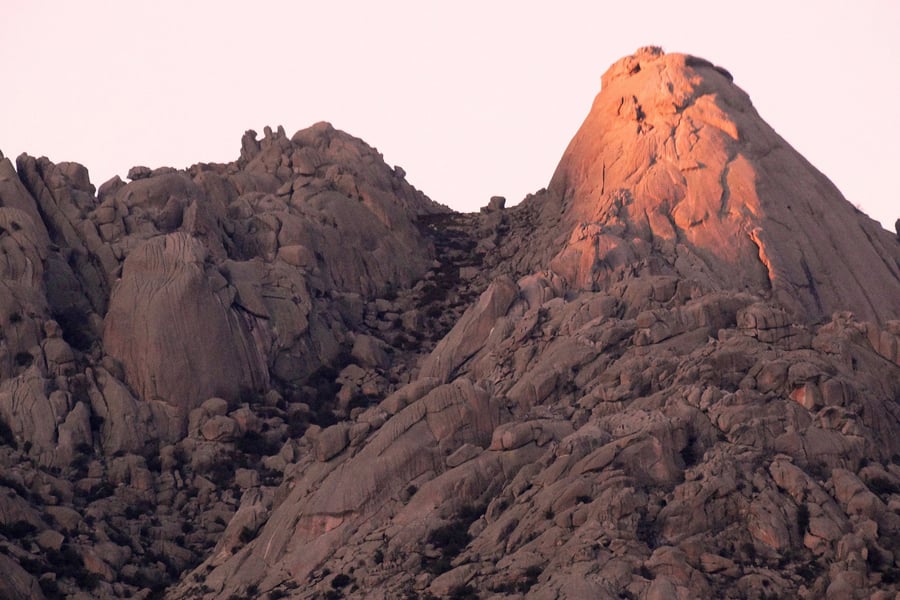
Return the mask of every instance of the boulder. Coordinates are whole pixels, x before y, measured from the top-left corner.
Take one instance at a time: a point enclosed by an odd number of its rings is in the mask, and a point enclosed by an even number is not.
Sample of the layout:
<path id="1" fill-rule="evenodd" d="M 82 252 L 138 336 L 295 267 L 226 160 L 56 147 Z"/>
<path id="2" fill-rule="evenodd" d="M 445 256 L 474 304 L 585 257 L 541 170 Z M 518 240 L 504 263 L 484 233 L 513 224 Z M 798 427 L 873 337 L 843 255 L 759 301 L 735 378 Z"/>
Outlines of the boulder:
<path id="1" fill-rule="evenodd" d="M 484 344 L 499 318 L 505 315 L 518 295 L 518 287 L 510 278 L 499 278 L 492 283 L 475 304 L 468 310 L 445 338 L 440 341 L 424 363 L 420 373 L 420 377 L 434 377 L 442 381 L 447 381 L 452 373 L 463 363 L 478 351 Z"/>
<path id="2" fill-rule="evenodd" d="M 4 575 L 0 580 L 0 596 L 13 600 L 44 600 L 45 597 L 37 580 L 14 560 L 6 555 L 0 555 L 0 570 Z"/>
<path id="3" fill-rule="evenodd" d="M 204 265 L 206 251 L 196 239 L 180 233 L 150 239 L 130 254 L 123 267 L 122 279 L 116 285 L 105 320 L 104 346 L 109 354 L 123 365 L 128 383 L 142 398 L 163 400 L 187 412 L 211 396 L 237 397 L 242 389 L 260 389 L 268 382 L 265 353 L 256 344 L 244 319 L 230 306 L 222 305 Z"/>

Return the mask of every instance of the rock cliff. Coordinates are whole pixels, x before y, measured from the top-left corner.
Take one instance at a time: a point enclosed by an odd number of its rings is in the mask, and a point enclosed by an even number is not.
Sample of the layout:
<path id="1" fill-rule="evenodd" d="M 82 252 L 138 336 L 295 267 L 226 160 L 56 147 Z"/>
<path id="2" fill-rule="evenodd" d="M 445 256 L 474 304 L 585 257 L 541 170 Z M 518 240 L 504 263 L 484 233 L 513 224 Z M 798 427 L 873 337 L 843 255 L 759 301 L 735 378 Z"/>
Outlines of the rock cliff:
<path id="1" fill-rule="evenodd" d="M 430 201 L 366 144 L 321 122 L 288 138 L 282 129 L 245 133 L 237 161 L 179 169 L 138 167 L 95 188 L 83 166 L 27 157 L 0 160 L 0 573 L 0 596 L 14 598 L 633 598 L 893 598 L 900 582 L 900 242 L 842 199 L 836 188 L 765 124 L 726 70 L 695 57 L 646 48 L 614 64 L 603 77 L 601 91 L 547 186 L 511 209 L 495 198 L 478 214 L 458 214 Z"/>

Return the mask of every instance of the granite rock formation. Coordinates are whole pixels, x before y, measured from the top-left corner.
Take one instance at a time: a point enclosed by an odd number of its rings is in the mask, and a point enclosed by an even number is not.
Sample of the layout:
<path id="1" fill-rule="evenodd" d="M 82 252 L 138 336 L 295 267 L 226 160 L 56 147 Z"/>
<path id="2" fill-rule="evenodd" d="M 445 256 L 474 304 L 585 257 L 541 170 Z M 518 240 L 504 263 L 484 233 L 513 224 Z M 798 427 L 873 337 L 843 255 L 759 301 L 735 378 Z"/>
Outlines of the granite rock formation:
<path id="1" fill-rule="evenodd" d="M 499 196 L 478 214 L 457 214 L 429 200 L 366 144 L 321 122 L 288 138 L 282 129 L 245 133 L 238 161 L 176 169 L 137 167 L 95 189 L 82 165 L 20 156 L 14 165 L 0 156 L 0 574 L 0 596 L 14 598 L 687 598 L 893 598 L 900 590 L 900 250 L 896 236 L 853 208 L 828 181 L 764 123 L 727 71 L 699 58 L 647 48 L 614 64 L 603 77 L 601 91 L 547 186 L 510 209 Z"/>

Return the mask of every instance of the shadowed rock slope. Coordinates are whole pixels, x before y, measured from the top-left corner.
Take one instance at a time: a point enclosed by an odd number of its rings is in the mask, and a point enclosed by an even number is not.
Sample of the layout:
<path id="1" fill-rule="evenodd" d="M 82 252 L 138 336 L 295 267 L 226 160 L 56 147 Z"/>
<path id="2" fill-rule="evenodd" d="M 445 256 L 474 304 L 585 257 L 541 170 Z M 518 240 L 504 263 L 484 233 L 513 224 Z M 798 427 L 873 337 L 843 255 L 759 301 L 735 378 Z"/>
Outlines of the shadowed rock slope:
<path id="1" fill-rule="evenodd" d="M 764 123 L 726 71 L 695 57 L 646 48 L 614 64 L 548 186 L 509 210 L 496 201 L 478 214 L 459 215 L 431 202 L 362 142 L 321 123 L 288 138 L 282 130 L 244 136 L 240 160 L 226 165 L 195 165 L 188 170 L 133 168 L 129 184 L 115 178 L 95 191 L 83 166 L 26 157 L 0 163 L 0 245 L 4 253 L 0 309 L 0 573 L 0 597 L 327 598 L 893 598 L 900 581 L 900 242 L 846 202 L 834 187 Z"/>

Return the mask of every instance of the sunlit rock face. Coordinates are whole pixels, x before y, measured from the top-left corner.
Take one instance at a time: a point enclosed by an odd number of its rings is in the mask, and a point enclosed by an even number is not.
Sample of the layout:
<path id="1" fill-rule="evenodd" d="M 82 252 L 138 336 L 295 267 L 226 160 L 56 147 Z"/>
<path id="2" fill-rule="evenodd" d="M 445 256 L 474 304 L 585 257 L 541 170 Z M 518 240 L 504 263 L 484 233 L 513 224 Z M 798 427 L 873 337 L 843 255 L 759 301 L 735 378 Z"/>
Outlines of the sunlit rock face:
<path id="1" fill-rule="evenodd" d="M 581 128 L 570 143 L 550 183 L 542 215 L 571 236 L 552 267 L 574 285 L 583 288 L 610 277 L 620 267 L 639 265 L 703 280 L 706 285 L 766 294 L 805 318 L 818 318 L 848 308 L 863 318 L 883 321 L 895 317 L 900 309 L 900 268 L 895 258 L 897 242 L 875 222 L 851 206 L 828 179 L 798 154 L 759 117 L 747 95 L 733 83 L 730 73 L 702 59 L 682 54 L 665 54 L 657 48 L 645 48 L 615 63 L 602 78 L 602 88 Z"/>

